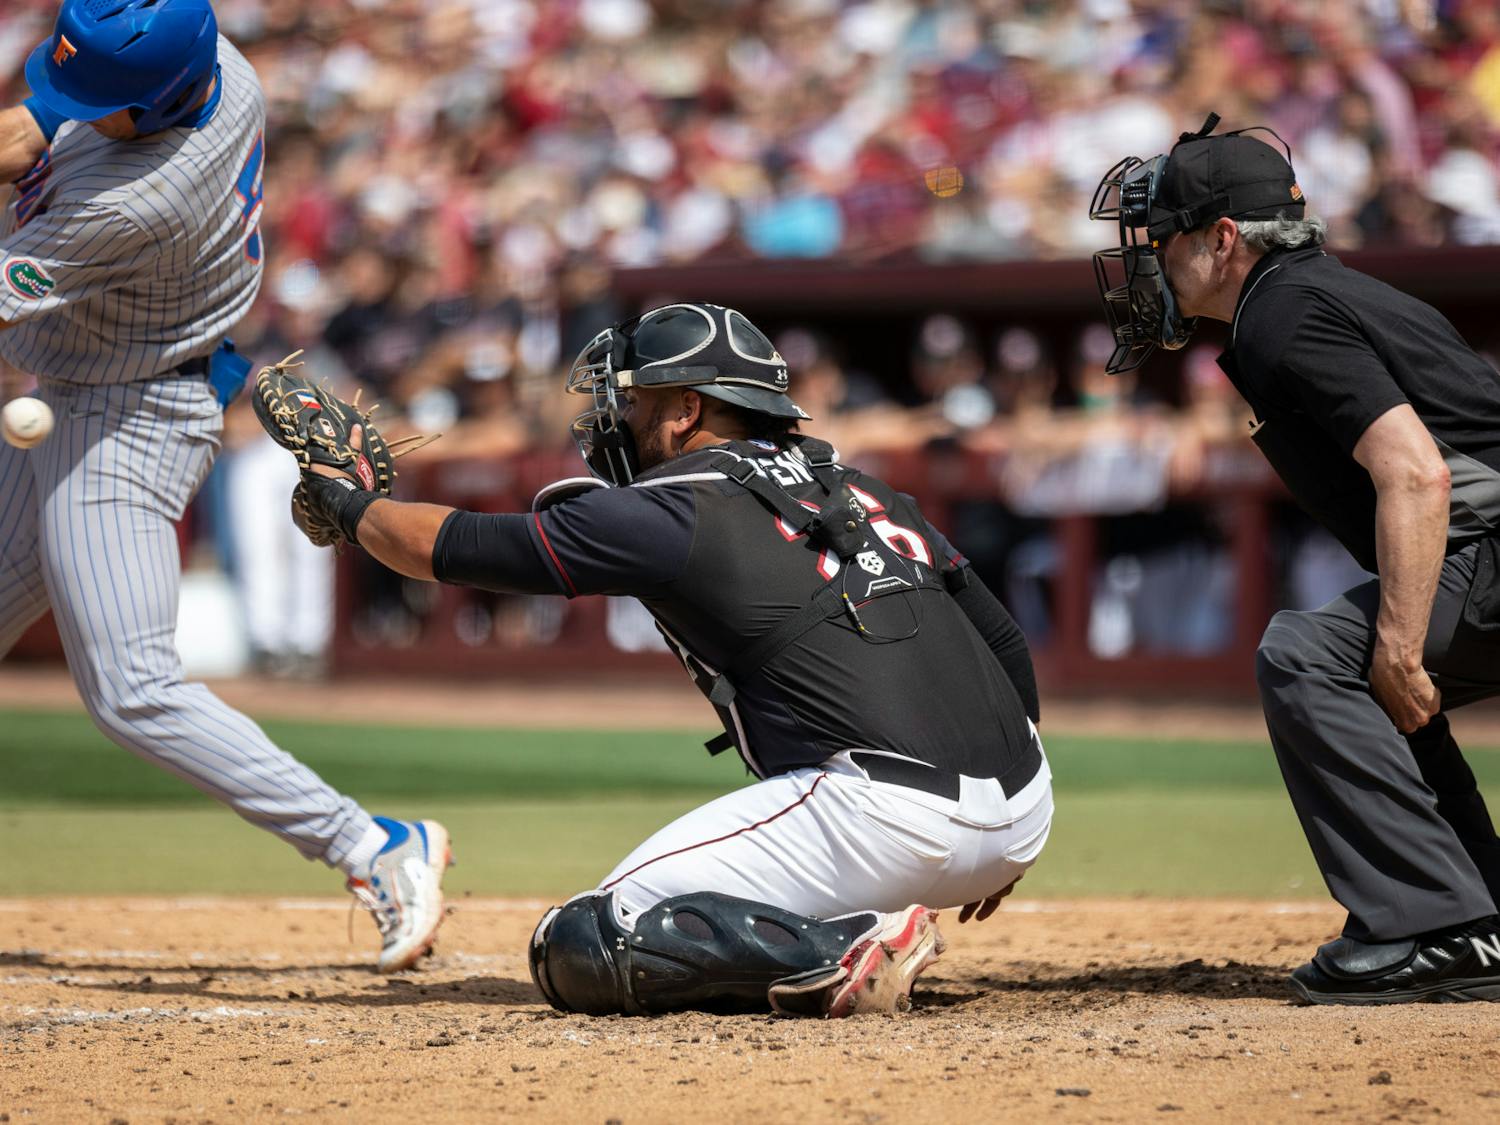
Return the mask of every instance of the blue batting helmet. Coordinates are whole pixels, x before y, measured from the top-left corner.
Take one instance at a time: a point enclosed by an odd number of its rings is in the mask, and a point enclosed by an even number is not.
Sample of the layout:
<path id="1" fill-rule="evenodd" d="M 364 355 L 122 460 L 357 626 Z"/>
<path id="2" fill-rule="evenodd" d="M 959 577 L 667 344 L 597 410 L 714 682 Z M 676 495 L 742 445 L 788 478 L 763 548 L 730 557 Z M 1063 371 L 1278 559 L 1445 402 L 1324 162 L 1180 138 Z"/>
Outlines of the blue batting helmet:
<path id="1" fill-rule="evenodd" d="M 94 121 L 124 109 L 132 109 L 138 134 L 147 135 L 171 127 L 194 107 L 215 76 L 217 56 L 217 22 L 209 0 L 63 0 L 53 35 L 31 52 L 24 71 L 33 94 L 49 109 L 72 120 Z"/>

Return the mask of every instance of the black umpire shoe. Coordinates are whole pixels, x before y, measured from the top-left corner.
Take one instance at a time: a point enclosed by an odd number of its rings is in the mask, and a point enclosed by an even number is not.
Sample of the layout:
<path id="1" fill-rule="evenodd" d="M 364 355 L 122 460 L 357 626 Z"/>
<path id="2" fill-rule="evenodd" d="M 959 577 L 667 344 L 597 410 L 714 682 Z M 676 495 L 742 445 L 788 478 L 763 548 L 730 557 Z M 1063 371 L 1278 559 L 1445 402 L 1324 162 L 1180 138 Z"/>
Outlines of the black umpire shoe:
<path id="1" fill-rule="evenodd" d="M 1443 1001 L 1500 1000 L 1500 916 L 1492 916 L 1399 942 L 1368 944 L 1341 937 L 1322 946 L 1312 960 L 1291 973 L 1292 986 L 1306 1002 L 1317 1004 L 1389 1004 L 1428 1000 Z"/>

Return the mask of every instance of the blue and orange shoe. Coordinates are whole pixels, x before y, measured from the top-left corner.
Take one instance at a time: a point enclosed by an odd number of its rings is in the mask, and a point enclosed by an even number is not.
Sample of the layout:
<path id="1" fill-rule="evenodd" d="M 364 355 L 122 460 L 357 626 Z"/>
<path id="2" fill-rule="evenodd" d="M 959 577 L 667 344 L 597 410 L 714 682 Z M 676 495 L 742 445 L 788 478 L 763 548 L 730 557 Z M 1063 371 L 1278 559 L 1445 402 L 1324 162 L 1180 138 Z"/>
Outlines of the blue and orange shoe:
<path id="1" fill-rule="evenodd" d="M 388 841 L 361 876 L 350 876 L 345 886 L 374 917 L 383 944 L 376 968 L 387 974 L 409 968 L 431 950 L 444 915 L 441 881 L 453 859 L 448 834 L 442 824 L 429 820 L 409 822 L 377 817 L 373 820 L 390 835 Z"/>

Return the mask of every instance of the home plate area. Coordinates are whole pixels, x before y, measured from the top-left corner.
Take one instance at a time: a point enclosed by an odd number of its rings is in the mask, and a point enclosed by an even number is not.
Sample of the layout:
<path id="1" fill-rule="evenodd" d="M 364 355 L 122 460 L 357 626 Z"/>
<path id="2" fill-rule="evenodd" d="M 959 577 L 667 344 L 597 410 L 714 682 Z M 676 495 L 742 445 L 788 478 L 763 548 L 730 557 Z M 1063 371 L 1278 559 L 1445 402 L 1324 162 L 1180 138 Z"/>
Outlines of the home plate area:
<path id="1" fill-rule="evenodd" d="M 531 986 L 525 945 L 545 902 L 458 899 L 434 955 L 417 971 L 386 978 L 372 972 L 364 918 L 350 941 L 345 900 L 122 899 L 0 900 L 0 1111 L 16 1121 L 223 1121 L 298 1115 L 323 1120 L 515 1118 L 578 1121 L 950 1120 L 1059 1114 L 1069 1119 L 1136 1120 L 1158 1114 L 1349 1120 L 1493 1119 L 1500 1111 L 1500 1035 L 1487 1005 L 1416 1005 L 1369 1009 L 1295 1006 L 1284 976 L 1338 929 L 1340 916 L 1329 906 L 1207 901 L 1012 901 L 983 925 L 942 918 L 949 952 L 919 981 L 911 1013 L 833 1021 L 700 1014 L 593 1018 L 552 1012 Z"/>

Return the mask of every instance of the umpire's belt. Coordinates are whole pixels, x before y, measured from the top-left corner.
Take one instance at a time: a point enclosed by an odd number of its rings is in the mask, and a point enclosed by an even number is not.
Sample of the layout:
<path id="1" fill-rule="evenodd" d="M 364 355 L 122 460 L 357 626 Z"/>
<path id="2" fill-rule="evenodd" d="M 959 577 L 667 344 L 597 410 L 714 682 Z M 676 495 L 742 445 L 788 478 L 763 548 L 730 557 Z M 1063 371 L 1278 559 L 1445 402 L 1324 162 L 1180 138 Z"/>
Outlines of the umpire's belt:
<path id="1" fill-rule="evenodd" d="M 912 759 L 854 750 L 848 757 L 865 772 L 871 780 L 907 787 L 956 801 L 961 797 L 961 774 Z M 1007 797 L 1014 796 L 1035 778 L 1042 765 L 1042 753 L 1039 741 L 1033 734 L 1018 759 L 996 777 Z"/>

